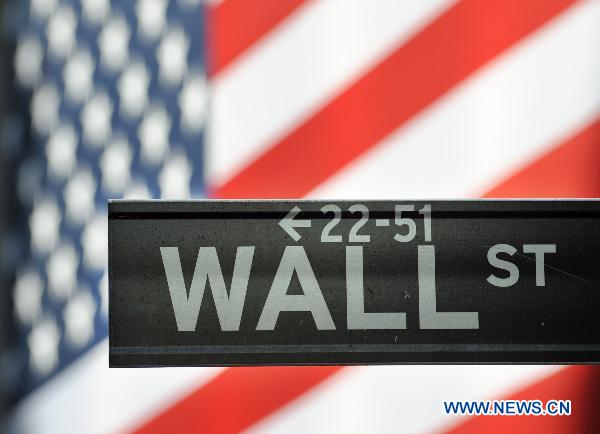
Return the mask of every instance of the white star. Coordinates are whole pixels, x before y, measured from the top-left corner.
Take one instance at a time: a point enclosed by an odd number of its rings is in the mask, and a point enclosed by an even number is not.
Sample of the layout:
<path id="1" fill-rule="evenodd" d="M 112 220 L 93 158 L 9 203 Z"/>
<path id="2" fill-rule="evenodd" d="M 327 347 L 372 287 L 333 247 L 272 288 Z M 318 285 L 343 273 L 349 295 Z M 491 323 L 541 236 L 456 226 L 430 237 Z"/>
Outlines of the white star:
<path id="1" fill-rule="evenodd" d="M 161 170 L 158 178 L 158 182 L 161 190 L 161 198 L 166 199 L 185 199 L 189 198 L 190 194 L 189 184 L 192 172 L 191 166 L 186 156 L 180 152 L 175 152 L 171 154 Z"/>
<path id="2" fill-rule="evenodd" d="M 147 103 L 148 95 L 148 89 L 150 77 L 144 62 L 140 61 L 136 61 L 131 63 L 121 76 L 118 83 L 118 88 L 120 99 L 120 109 L 127 115 L 136 118 L 140 116 Z"/>
<path id="3" fill-rule="evenodd" d="M 130 32 L 126 20 L 122 17 L 118 16 L 111 19 L 104 27 L 98 37 L 98 43 L 101 55 L 102 64 L 113 72 L 121 68 L 124 64 L 128 57 L 128 45 L 130 36 Z"/>
<path id="4" fill-rule="evenodd" d="M 201 130 L 205 123 L 207 107 L 207 87 L 206 80 L 203 74 L 194 74 L 188 79 L 179 96 L 179 105 L 181 112 L 181 122 L 183 129 L 189 132 L 197 132 Z"/>
<path id="5" fill-rule="evenodd" d="M 89 267 L 95 269 L 104 269 L 107 264 L 107 252 L 108 240 L 107 235 L 108 231 L 106 215 L 101 214 L 94 217 L 87 225 L 82 234 L 81 241 L 83 247 L 85 264 Z"/>
<path id="6" fill-rule="evenodd" d="M 179 26 L 166 34 L 163 38 L 157 50 L 157 59 L 160 69 L 160 79 L 172 85 L 180 83 L 183 76 L 187 69 L 187 55 L 189 47 L 189 43 L 183 30 Z"/>
<path id="7" fill-rule="evenodd" d="M 89 220 L 95 210 L 95 200 L 96 184 L 95 179 L 89 168 L 82 168 L 70 178 L 64 189 L 64 199 L 66 207 L 66 214 L 71 221 L 76 223 L 81 224 Z"/>
<path id="8" fill-rule="evenodd" d="M 109 192 L 113 194 L 123 192 L 130 180 L 130 168 L 132 157 L 132 153 L 130 147 L 125 138 L 120 138 L 113 141 L 105 150 L 100 160 L 100 166 L 102 174 L 102 183 L 104 188 Z"/>
<path id="9" fill-rule="evenodd" d="M 152 40 L 156 39 L 162 32 L 165 26 L 167 1 L 165 0 L 138 0 L 136 7 L 136 13 L 139 25 L 139 30 L 145 38 Z"/>
<path id="10" fill-rule="evenodd" d="M 44 53 L 43 49 L 38 38 L 30 36 L 32 37 L 20 38 L 16 51 L 14 64 L 17 79 L 22 86 L 30 88 L 36 84 L 41 76 Z"/>
<path id="11" fill-rule="evenodd" d="M 60 104 L 60 100 L 58 92 L 55 86 L 50 84 L 44 84 L 36 90 L 32 98 L 31 105 L 31 113 L 33 125 L 38 134 L 48 134 L 55 126 L 58 120 L 58 113 Z"/>
<path id="12" fill-rule="evenodd" d="M 41 302 L 44 286 L 41 278 L 37 272 L 33 270 L 29 270 L 19 274 L 16 280 L 14 288 L 14 304 L 16 316 L 24 324 L 32 324 L 41 312 Z"/>
<path id="13" fill-rule="evenodd" d="M 98 92 L 85 105 L 81 115 L 81 120 L 83 131 L 85 141 L 95 147 L 100 147 L 106 143 L 111 133 L 112 104 L 108 95 L 104 92 Z"/>
<path id="14" fill-rule="evenodd" d="M 79 49 L 67 62 L 63 72 L 63 78 L 65 85 L 66 96 L 76 103 L 81 103 L 89 96 L 93 85 L 94 61 L 88 50 Z"/>
<path id="15" fill-rule="evenodd" d="M 90 290 L 86 288 L 78 292 L 68 303 L 63 312 L 66 337 L 70 343 L 78 347 L 81 347 L 88 343 L 93 336 L 94 328 L 93 320 L 96 307 L 95 301 L 90 293 Z"/>
<path id="16" fill-rule="evenodd" d="M 29 221 L 31 236 L 32 249 L 39 253 L 46 254 L 57 244 L 61 215 L 59 209 L 55 201 L 49 198 L 45 198 L 36 202 L 35 207 L 32 212 Z"/>
<path id="17" fill-rule="evenodd" d="M 146 183 L 141 180 L 136 180 L 128 187 L 123 196 L 124 199 L 135 200 L 139 200 L 150 199 L 151 197 L 150 193 L 146 184 Z"/>
<path id="18" fill-rule="evenodd" d="M 68 124 L 64 124 L 55 130 L 50 137 L 46 149 L 46 156 L 48 163 L 49 175 L 61 179 L 67 177 L 71 172 L 75 164 L 76 158 L 76 151 L 78 139 L 75 131 L 72 125 Z"/>
<path id="19" fill-rule="evenodd" d="M 103 23 L 108 15 L 110 8 L 110 0 L 82 0 L 82 7 L 83 15 L 88 22 L 92 23 L 97 25 Z"/>
<path id="20" fill-rule="evenodd" d="M 76 39 L 75 33 L 77 24 L 77 19 L 72 8 L 67 6 L 60 6 L 48 21 L 46 32 L 50 54 L 60 58 L 64 58 L 71 52 L 74 47 Z"/>
<path id="21" fill-rule="evenodd" d="M 138 129 L 138 134 L 141 145 L 141 155 L 144 161 L 155 166 L 164 158 L 169 146 L 169 135 L 171 127 L 171 122 L 165 109 L 161 106 L 151 108 L 146 112 L 142 121 Z"/>
<path id="22" fill-rule="evenodd" d="M 108 278 L 108 274 L 107 270 L 105 270 L 99 284 L 99 291 L 101 298 L 101 312 L 106 319 L 108 316 L 108 300 L 109 296 L 108 293 L 109 289 Z"/>
<path id="23" fill-rule="evenodd" d="M 54 320 L 48 317 L 39 322 L 32 330 L 27 338 L 30 355 L 30 365 L 37 374 L 41 376 L 49 374 L 56 366 L 58 362 L 58 347 L 60 336 L 58 328 Z"/>
<path id="24" fill-rule="evenodd" d="M 55 9 L 59 0 L 31 0 L 31 13 L 42 19 L 47 18 Z"/>
<path id="25" fill-rule="evenodd" d="M 77 277 L 77 270 L 79 258 L 75 249 L 70 243 L 62 243 L 52 254 L 48 260 L 46 266 L 49 293 L 57 299 L 62 300 L 66 299 L 72 293 L 75 288 Z"/>

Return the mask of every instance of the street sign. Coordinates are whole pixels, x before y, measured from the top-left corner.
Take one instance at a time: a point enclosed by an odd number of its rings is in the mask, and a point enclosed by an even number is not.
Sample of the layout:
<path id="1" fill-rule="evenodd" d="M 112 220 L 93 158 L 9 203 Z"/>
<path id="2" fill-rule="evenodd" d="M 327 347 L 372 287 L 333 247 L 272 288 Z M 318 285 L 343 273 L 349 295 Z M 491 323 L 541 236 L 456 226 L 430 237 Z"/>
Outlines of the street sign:
<path id="1" fill-rule="evenodd" d="M 600 200 L 348 201 L 251 201 L 113 201 L 109 203 L 109 268 L 110 366 L 116 366 L 411 363 L 535 363 L 600 362 Z"/>

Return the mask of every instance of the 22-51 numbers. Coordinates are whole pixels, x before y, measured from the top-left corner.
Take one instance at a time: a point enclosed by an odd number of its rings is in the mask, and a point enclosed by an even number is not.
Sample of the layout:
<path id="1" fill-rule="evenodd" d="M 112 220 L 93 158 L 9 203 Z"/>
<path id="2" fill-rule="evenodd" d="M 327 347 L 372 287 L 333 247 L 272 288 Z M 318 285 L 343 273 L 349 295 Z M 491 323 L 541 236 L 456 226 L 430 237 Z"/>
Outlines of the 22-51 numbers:
<path id="1" fill-rule="evenodd" d="M 395 205 L 394 225 L 398 226 L 398 232 L 394 235 L 394 239 L 399 242 L 410 242 L 417 236 L 417 224 L 413 218 L 403 216 L 403 213 L 415 213 L 415 205 Z M 331 220 L 325 225 L 321 234 L 321 242 L 330 243 L 339 243 L 343 242 L 343 235 L 339 234 L 332 234 L 332 232 L 342 219 L 342 210 L 338 205 L 332 204 L 327 204 L 320 209 L 324 214 L 332 216 Z M 359 214 L 360 218 L 351 228 L 348 235 L 348 242 L 354 242 L 365 243 L 370 242 L 370 234 L 359 233 L 369 220 L 369 210 L 364 204 L 354 204 L 347 209 L 351 214 Z M 425 242 L 432 242 L 431 217 L 431 204 L 426 204 L 417 212 L 423 216 L 423 224 L 424 238 Z M 389 221 L 384 219 L 378 219 L 377 226 L 389 226 Z"/>

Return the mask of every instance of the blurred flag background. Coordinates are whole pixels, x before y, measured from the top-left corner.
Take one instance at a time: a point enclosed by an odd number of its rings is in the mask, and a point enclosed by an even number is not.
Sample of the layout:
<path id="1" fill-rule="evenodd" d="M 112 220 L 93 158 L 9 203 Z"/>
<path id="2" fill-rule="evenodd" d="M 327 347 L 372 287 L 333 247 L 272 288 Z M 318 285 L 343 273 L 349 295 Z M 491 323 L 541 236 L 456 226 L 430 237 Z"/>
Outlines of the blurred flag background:
<path id="1" fill-rule="evenodd" d="M 600 197 L 600 0 L 423 0 L 419 1 L 301 0 L 2 0 L 0 57 L 0 225 L 1 237 L 0 379 L 4 429 L 10 433 L 139 433 L 254 432 L 258 433 L 355 432 L 460 433 L 495 432 L 597 433 L 600 429 L 600 369 L 587 366 L 445 366 L 108 369 L 106 246 L 106 202 L 108 198 L 292 198 L 373 199 L 507 197 Z M 443 400 L 506 399 L 572 399 L 574 413 L 569 417 L 468 417 L 443 415 Z"/>

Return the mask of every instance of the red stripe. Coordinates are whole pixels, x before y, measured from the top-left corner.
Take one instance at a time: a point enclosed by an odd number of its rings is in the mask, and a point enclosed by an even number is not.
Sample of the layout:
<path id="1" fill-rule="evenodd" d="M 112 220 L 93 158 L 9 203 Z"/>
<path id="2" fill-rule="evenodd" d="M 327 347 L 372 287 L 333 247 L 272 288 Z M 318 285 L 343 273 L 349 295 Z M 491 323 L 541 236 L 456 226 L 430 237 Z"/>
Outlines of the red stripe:
<path id="1" fill-rule="evenodd" d="M 511 399 L 538 400 L 546 401 L 552 399 L 570 399 L 572 403 L 572 412 L 570 416 L 482 416 L 471 418 L 463 424 L 447 432 L 447 434 L 500 434 L 509 433 L 514 434 L 527 433 L 562 434 L 594 434 L 600 432 L 600 368 L 589 366 L 577 366 L 567 368 L 548 378 L 506 398 Z"/>
<path id="2" fill-rule="evenodd" d="M 226 0 L 221 3 L 207 10 L 207 23 L 208 29 L 207 34 L 212 38 L 208 41 L 209 53 L 209 67 L 211 75 L 216 75 L 242 53 L 255 43 L 289 15 L 305 1 L 303 0 L 262 0 L 258 1 L 244 0 Z"/>
<path id="3" fill-rule="evenodd" d="M 598 119 L 561 146 L 557 147 L 549 153 L 518 172 L 508 180 L 502 183 L 488 193 L 487 197 L 600 197 L 600 119 Z"/>
<path id="4" fill-rule="evenodd" d="M 193 433 L 236 433 L 248 427 L 262 418 L 278 409 L 341 369 L 340 367 L 240 367 L 227 369 L 207 384 L 167 410 L 135 432 L 141 434 L 176 433 L 180 434 Z"/>
<path id="5" fill-rule="evenodd" d="M 218 197 L 235 198 L 265 198 L 302 197 L 437 99 L 484 64 L 571 5 L 575 0 L 538 1 L 534 0 L 465 0 L 450 9 L 320 111 L 214 192 Z"/>

